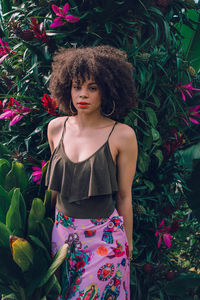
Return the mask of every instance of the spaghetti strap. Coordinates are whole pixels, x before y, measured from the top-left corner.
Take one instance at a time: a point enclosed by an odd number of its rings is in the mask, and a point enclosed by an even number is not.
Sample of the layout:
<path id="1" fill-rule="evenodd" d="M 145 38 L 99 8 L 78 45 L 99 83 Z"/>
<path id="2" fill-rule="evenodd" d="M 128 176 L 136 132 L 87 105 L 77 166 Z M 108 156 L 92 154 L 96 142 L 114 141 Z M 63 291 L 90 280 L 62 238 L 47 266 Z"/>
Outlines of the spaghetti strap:
<path id="1" fill-rule="evenodd" d="M 63 140 L 63 138 L 65 131 L 65 127 L 66 123 L 69 118 L 70 117 L 66 117 L 65 121 L 64 121 L 62 134 L 60 142 L 61 141 Z"/>
<path id="2" fill-rule="evenodd" d="M 116 120 L 115 122 L 108 136 L 107 142 L 108 141 L 115 127 L 118 122 Z"/>

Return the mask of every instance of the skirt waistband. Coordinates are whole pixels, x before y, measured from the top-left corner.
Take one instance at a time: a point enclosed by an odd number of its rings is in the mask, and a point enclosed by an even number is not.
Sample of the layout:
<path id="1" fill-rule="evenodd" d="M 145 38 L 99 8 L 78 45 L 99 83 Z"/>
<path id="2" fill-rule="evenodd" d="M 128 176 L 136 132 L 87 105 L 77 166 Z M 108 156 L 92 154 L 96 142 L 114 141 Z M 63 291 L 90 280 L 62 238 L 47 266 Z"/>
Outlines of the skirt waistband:
<path id="1" fill-rule="evenodd" d="M 86 219 L 82 219 L 69 217 L 65 215 L 60 211 L 56 208 L 55 215 L 55 219 L 56 225 L 60 224 L 65 227 L 68 228 L 70 227 L 75 229 L 79 228 L 81 228 L 79 229 L 88 227 L 92 228 L 93 226 L 97 227 L 96 226 L 102 227 L 100 226 L 108 226 L 112 231 L 112 227 L 121 227 L 123 223 L 123 217 L 119 215 L 116 209 L 114 209 L 113 213 L 107 218 Z"/>

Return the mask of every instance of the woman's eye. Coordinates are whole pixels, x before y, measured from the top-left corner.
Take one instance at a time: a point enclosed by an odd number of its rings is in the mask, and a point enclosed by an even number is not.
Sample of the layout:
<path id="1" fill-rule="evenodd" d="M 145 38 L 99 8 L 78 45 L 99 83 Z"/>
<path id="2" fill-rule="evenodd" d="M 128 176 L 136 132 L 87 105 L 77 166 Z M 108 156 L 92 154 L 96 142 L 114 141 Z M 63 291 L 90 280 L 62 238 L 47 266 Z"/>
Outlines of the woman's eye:
<path id="1" fill-rule="evenodd" d="M 80 86 L 73 86 L 74 89 L 79 90 L 80 88 Z"/>
<path id="2" fill-rule="evenodd" d="M 91 92 L 92 91 L 96 91 L 97 89 L 97 87 L 93 86 L 94 87 L 90 87 Z"/>

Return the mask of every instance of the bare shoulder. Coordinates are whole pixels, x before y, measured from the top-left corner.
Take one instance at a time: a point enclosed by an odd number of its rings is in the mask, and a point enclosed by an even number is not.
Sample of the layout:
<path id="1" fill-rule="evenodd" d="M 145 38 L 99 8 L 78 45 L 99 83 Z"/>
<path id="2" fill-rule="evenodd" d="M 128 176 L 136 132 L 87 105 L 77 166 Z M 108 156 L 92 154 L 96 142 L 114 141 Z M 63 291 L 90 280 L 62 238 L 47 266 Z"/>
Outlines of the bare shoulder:
<path id="1" fill-rule="evenodd" d="M 62 130 L 64 122 L 66 118 L 67 117 L 58 117 L 54 119 L 52 119 L 48 124 L 47 132 L 48 130 L 48 136 L 51 136 L 56 134 L 60 132 L 60 130 Z"/>
<path id="2" fill-rule="evenodd" d="M 122 123 L 118 123 L 116 127 L 116 137 L 120 144 L 129 143 L 133 144 L 137 143 L 136 135 L 134 129 L 127 125 Z"/>
<path id="3" fill-rule="evenodd" d="M 61 137 L 62 132 L 65 119 L 67 118 L 65 117 L 58 117 L 52 120 L 48 123 L 47 132 L 47 134 L 49 145 L 52 153 L 54 149 L 55 149 L 58 144 Z"/>

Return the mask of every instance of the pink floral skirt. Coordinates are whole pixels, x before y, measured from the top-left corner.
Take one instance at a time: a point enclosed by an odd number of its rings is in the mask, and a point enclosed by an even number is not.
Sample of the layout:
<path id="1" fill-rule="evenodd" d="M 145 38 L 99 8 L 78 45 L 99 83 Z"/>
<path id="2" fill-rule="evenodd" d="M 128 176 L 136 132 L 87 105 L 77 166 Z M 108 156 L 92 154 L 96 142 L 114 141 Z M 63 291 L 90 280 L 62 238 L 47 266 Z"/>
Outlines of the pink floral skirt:
<path id="1" fill-rule="evenodd" d="M 52 234 L 52 255 L 54 256 L 62 244 L 67 243 L 69 246 L 69 251 L 65 260 L 62 265 L 61 278 L 62 293 L 59 299 L 88 300 L 96 299 L 103 300 L 130 300 L 130 282 L 129 284 L 130 269 L 128 255 L 128 246 L 127 239 L 123 225 L 123 217 L 119 216 L 116 209 L 109 218 L 93 219 L 79 219 L 68 217 L 56 209 L 56 215 L 55 222 Z"/>

